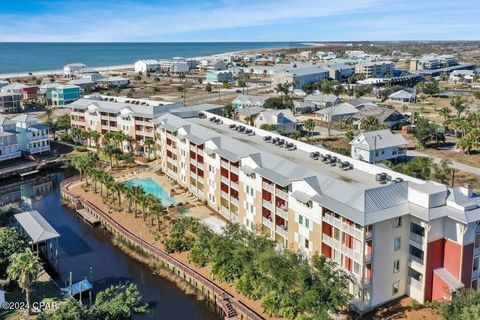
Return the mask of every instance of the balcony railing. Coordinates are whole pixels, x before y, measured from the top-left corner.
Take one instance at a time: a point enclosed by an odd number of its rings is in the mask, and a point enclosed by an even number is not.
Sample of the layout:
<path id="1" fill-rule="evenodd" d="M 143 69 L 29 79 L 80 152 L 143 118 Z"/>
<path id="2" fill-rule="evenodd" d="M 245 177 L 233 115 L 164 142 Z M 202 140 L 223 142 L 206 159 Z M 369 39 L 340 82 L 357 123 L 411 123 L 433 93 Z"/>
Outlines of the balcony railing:
<path id="1" fill-rule="evenodd" d="M 418 289 L 422 289 L 422 282 L 412 277 L 409 277 L 408 279 L 408 283 L 413 287 L 417 288 Z"/>
<path id="2" fill-rule="evenodd" d="M 228 186 L 230 182 L 231 181 L 227 178 L 223 176 L 221 176 L 221 181 Z"/>
<path id="3" fill-rule="evenodd" d="M 229 163 L 225 162 L 227 161 L 221 160 L 221 166 L 227 169 L 229 169 Z"/>
<path id="4" fill-rule="evenodd" d="M 197 174 L 192 172 L 191 171 L 190 176 L 191 178 L 196 180 L 197 178 Z"/>
<path id="5" fill-rule="evenodd" d="M 276 214 L 286 220 L 288 220 L 288 213 L 286 208 L 282 208 L 277 206 L 275 209 Z"/>
<path id="6" fill-rule="evenodd" d="M 370 254 L 366 253 L 368 254 L 365 254 L 364 258 L 364 262 L 367 263 L 371 262 L 372 260 L 372 256 L 371 252 Z"/>
<path id="7" fill-rule="evenodd" d="M 365 233 L 365 239 L 369 239 L 373 237 L 374 232 L 373 228 L 372 230 L 366 230 Z"/>
<path id="8" fill-rule="evenodd" d="M 371 277 L 365 276 L 362 280 L 362 285 L 367 286 L 371 284 Z"/>
<path id="9" fill-rule="evenodd" d="M 190 159 L 190 163 L 195 166 L 197 166 L 197 161 L 193 159 Z"/>
<path id="10" fill-rule="evenodd" d="M 277 188 L 275 192 L 276 195 L 285 200 L 288 200 L 288 193 L 278 188 Z"/>
<path id="11" fill-rule="evenodd" d="M 200 183 L 204 184 L 204 178 L 199 176 L 198 175 L 197 181 Z"/>
<path id="12" fill-rule="evenodd" d="M 228 208 L 222 206 L 221 209 L 221 211 L 220 212 L 229 219 L 230 217 L 230 212 Z"/>
<path id="13" fill-rule="evenodd" d="M 263 217 L 262 216 L 262 221 L 263 225 L 264 225 L 270 229 L 274 230 L 274 226 L 273 221 L 272 222 L 269 218 Z"/>
<path id="14" fill-rule="evenodd" d="M 416 263 L 421 265 L 419 267 L 423 268 L 423 259 L 417 257 L 411 254 L 409 256 L 409 261 L 413 264 L 414 264 Z"/>
<path id="15" fill-rule="evenodd" d="M 262 186 L 263 189 L 272 193 L 274 192 L 274 188 L 273 185 L 269 184 L 265 182 L 264 183 L 263 181 Z"/>
<path id="16" fill-rule="evenodd" d="M 421 235 L 411 232 L 410 234 L 410 238 L 411 240 L 420 244 L 423 244 L 424 237 Z"/>
<path id="17" fill-rule="evenodd" d="M 231 203 L 232 203 L 237 206 L 239 205 L 239 199 L 232 197 L 230 199 Z"/>
<path id="18" fill-rule="evenodd" d="M 221 196 L 225 199 L 228 200 L 230 199 L 230 195 L 226 192 L 222 190 L 221 192 Z"/>
<path id="19" fill-rule="evenodd" d="M 285 230 L 283 226 L 276 225 L 275 232 L 276 230 L 276 234 L 277 233 L 285 238 L 288 238 L 288 234 L 287 230 L 289 229 L 285 228 Z"/>
<path id="20" fill-rule="evenodd" d="M 336 220 L 333 216 L 326 214 L 323 218 L 324 221 L 333 226 L 339 229 L 341 229 L 342 222 L 337 219 Z"/>
<path id="21" fill-rule="evenodd" d="M 230 184 L 230 185 L 233 189 L 238 191 L 239 189 L 239 184 L 235 182 L 231 181 Z"/>
<path id="22" fill-rule="evenodd" d="M 31 148 L 28 149 L 28 152 L 32 154 L 43 152 L 49 151 L 50 149 L 50 145 L 46 145 L 46 146 L 35 147 Z"/>
<path id="23" fill-rule="evenodd" d="M 231 166 L 230 169 L 231 172 L 238 175 L 239 173 L 239 168 L 234 166 Z"/>
<path id="24" fill-rule="evenodd" d="M 271 211 L 275 210 L 274 209 L 273 203 L 269 201 L 265 200 L 263 200 L 262 203 L 263 207 L 264 207 L 270 210 Z"/>

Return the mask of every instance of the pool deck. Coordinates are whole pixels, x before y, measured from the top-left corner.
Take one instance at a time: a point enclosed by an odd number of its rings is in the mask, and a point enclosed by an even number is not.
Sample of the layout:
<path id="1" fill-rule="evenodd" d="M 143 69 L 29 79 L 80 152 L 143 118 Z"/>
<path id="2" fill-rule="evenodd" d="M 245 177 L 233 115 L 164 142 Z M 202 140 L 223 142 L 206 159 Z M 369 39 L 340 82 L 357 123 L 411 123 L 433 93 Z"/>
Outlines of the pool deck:
<path id="1" fill-rule="evenodd" d="M 190 216 L 199 219 L 203 219 L 211 216 L 216 214 L 209 208 L 200 201 L 196 200 L 192 200 L 189 196 L 188 192 L 184 188 L 179 185 L 174 183 L 167 179 L 166 175 L 159 175 L 155 173 L 149 171 L 141 172 L 120 173 L 115 175 L 115 180 L 118 182 L 126 181 L 134 179 L 142 179 L 151 178 L 168 192 L 170 196 L 174 197 L 177 201 L 185 204 L 190 211 L 182 216 Z"/>

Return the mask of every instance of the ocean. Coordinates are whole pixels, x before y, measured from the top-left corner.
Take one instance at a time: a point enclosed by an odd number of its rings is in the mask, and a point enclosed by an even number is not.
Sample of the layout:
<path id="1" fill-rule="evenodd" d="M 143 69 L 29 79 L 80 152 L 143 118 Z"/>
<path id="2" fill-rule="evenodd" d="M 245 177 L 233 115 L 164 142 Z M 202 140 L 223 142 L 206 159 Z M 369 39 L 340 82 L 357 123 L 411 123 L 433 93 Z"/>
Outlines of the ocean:
<path id="1" fill-rule="evenodd" d="M 215 54 L 252 49 L 273 48 L 285 48 L 302 46 L 301 42 L 228 42 L 208 43 L 204 42 L 184 43 L 25 43 L 0 43 L 0 74 L 10 74 L 57 70 L 62 69 L 65 64 L 78 62 L 83 63 L 90 67 L 106 67 L 131 64 L 140 59 L 155 59 L 179 57 L 190 57 L 205 56 Z"/>

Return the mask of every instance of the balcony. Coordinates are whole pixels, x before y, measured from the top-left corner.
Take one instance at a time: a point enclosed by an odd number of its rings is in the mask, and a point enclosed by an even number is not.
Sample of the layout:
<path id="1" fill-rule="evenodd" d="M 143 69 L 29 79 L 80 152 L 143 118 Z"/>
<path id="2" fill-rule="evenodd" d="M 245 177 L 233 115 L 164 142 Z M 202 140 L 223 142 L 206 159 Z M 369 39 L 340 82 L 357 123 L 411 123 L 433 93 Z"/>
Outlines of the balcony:
<path id="1" fill-rule="evenodd" d="M 190 176 L 191 178 L 196 180 L 197 178 L 197 174 L 192 172 L 191 171 Z"/>
<path id="2" fill-rule="evenodd" d="M 220 212 L 229 219 L 230 217 L 230 212 L 228 208 L 222 206 Z"/>
<path id="3" fill-rule="evenodd" d="M 353 250 L 343 245 L 341 245 L 341 252 L 345 255 L 352 259 L 352 260 L 359 261 L 361 260 L 361 255 Z"/>
<path id="4" fill-rule="evenodd" d="M 475 248 L 474 249 L 474 256 L 476 256 L 480 255 L 480 246 Z"/>
<path id="5" fill-rule="evenodd" d="M 325 234 L 323 234 L 322 237 L 322 241 L 329 246 L 338 251 L 341 251 L 342 246 L 341 245 L 340 241 L 336 240 L 333 238 Z"/>
<path id="6" fill-rule="evenodd" d="M 1 154 L 0 156 L 0 160 L 6 160 L 16 158 L 21 156 L 21 152 L 19 151 L 14 152 L 5 154 Z"/>
<path id="7" fill-rule="evenodd" d="M 228 200 L 230 199 L 230 195 L 226 192 L 222 190 L 221 192 L 221 196 L 225 199 Z"/>
<path id="8" fill-rule="evenodd" d="M 340 220 L 334 218 L 332 215 L 327 214 L 323 217 L 323 221 L 324 221 L 333 226 L 339 229 L 341 229 L 342 224 Z"/>
<path id="9" fill-rule="evenodd" d="M 373 237 L 374 231 L 373 229 L 369 230 L 366 230 L 365 233 L 365 239 L 369 239 Z"/>
<path id="10" fill-rule="evenodd" d="M 199 176 L 198 177 L 197 179 L 198 183 L 204 184 L 204 178 Z"/>
<path id="11" fill-rule="evenodd" d="M 371 254 L 367 254 L 369 253 L 365 254 L 364 259 L 364 263 L 368 263 L 372 261 L 372 254 L 370 253 Z"/>
<path id="12" fill-rule="evenodd" d="M 284 238 L 288 238 L 288 230 L 287 232 L 288 228 L 286 226 L 282 226 L 276 225 L 275 232 L 276 230 L 276 233 L 284 237 Z"/>
<path id="13" fill-rule="evenodd" d="M 371 277 L 365 276 L 362 280 L 361 282 L 363 286 L 369 286 L 371 283 Z"/>
<path id="14" fill-rule="evenodd" d="M 421 281 L 416 279 L 412 277 L 409 277 L 408 279 L 408 283 L 413 287 L 417 289 L 422 290 L 422 288 L 423 286 Z"/>
<path id="15" fill-rule="evenodd" d="M 230 202 L 238 207 L 239 205 L 239 199 L 235 198 L 233 196 L 230 198 Z"/>
<path id="16" fill-rule="evenodd" d="M 262 221 L 263 225 L 264 225 L 273 231 L 274 227 L 273 221 L 268 218 L 264 217 L 262 217 Z"/>
<path id="17" fill-rule="evenodd" d="M 204 155 L 204 151 L 202 149 L 198 149 L 197 152 L 197 154 L 203 157 Z"/>
<path id="18" fill-rule="evenodd" d="M 191 158 L 190 161 L 191 164 L 195 166 L 197 166 L 197 164 L 198 164 L 196 160 Z"/>
<path id="19" fill-rule="evenodd" d="M 274 207 L 272 202 L 266 200 L 262 200 L 262 203 L 263 207 L 264 207 L 271 211 L 272 212 L 274 211 Z"/>
<path id="20" fill-rule="evenodd" d="M 286 220 L 288 220 L 288 212 L 286 208 L 282 208 L 277 206 L 275 209 L 275 213 L 279 216 Z"/>
<path id="21" fill-rule="evenodd" d="M 237 175 L 239 174 L 239 168 L 234 166 L 231 166 L 230 169 L 231 172 Z"/>
<path id="22" fill-rule="evenodd" d="M 423 243 L 424 237 L 421 235 L 411 232 L 410 235 L 410 239 L 415 242 L 420 244 L 423 245 Z"/>
<path id="23" fill-rule="evenodd" d="M 37 153 L 50 151 L 50 145 L 45 145 L 47 146 L 42 146 L 30 148 L 29 147 L 28 151 L 30 154 L 34 154 Z"/>
<path id="24" fill-rule="evenodd" d="M 262 188 L 265 190 L 271 192 L 269 193 L 273 193 L 274 192 L 274 188 L 273 185 L 269 184 L 265 182 L 262 182 Z"/>
<path id="25" fill-rule="evenodd" d="M 231 181 L 230 184 L 230 185 L 233 189 L 238 191 L 239 189 L 239 184 L 235 182 Z"/>
<path id="26" fill-rule="evenodd" d="M 276 196 L 278 196 L 284 200 L 288 200 L 288 193 L 282 190 L 277 188 L 275 192 Z"/>
<path id="27" fill-rule="evenodd" d="M 423 270 L 423 259 L 417 258 L 419 257 L 414 256 L 411 254 L 409 254 L 409 261 L 412 267 L 414 267 L 414 269 L 421 270 Z"/>
<path id="28" fill-rule="evenodd" d="M 223 176 L 221 176 L 221 180 L 224 184 L 228 185 L 230 184 L 230 180 L 227 178 Z"/>
<path id="29" fill-rule="evenodd" d="M 229 163 L 223 160 L 221 160 L 221 166 L 227 169 L 229 169 Z"/>

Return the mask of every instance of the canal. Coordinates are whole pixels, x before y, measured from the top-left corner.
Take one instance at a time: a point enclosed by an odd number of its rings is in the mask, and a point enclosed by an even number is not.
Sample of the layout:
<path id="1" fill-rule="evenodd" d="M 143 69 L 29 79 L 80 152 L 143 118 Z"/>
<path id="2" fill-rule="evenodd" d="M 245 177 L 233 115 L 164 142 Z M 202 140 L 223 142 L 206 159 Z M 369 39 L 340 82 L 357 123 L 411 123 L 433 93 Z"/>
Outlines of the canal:
<path id="1" fill-rule="evenodd" d="M 153 274 L 150 268 L 127 255 L 113 244 L 111 236 L 100 227 L 93 228 L 76 215 L 77 214 L 61 203 L 59 184 L 65 175 L 62 171 L 35 177 L 25 182 L 13 182 L 9 184 L 2 183 L 0 190 L 0 205 L 4 206 L 11 202 L 19 206 L 24 210 L 38 210 L 43 216 L 60 234 L 59 245 L 59 258 L 55 277 L 58 284 L 64 287 L 71 271 L 74 282 L 87 278 L 93 280 L 94 292 L 100 291 L 114 284 L 125 283 L 135 283 L 138 287 L 145 302 L 149 304 L 152 310 L 151 314 L 147 316 L 137 316 L 136 319 L 190 319 L 194 320 L 217 319 L 218 317 L 204 302 L 200 301 L 193 295 L 187 295 L 177 287 L 174 283 Z"/>

